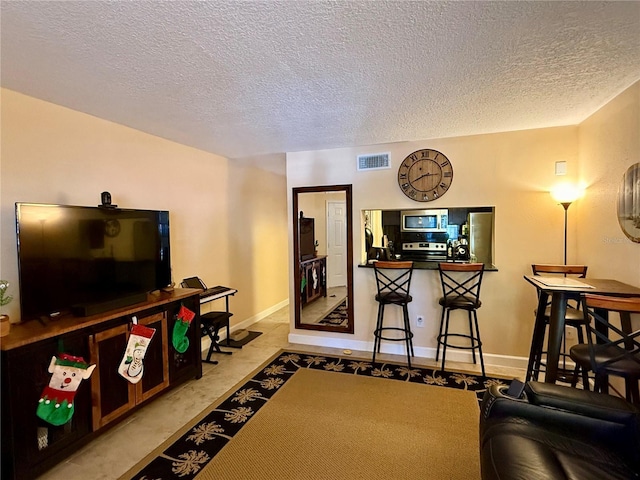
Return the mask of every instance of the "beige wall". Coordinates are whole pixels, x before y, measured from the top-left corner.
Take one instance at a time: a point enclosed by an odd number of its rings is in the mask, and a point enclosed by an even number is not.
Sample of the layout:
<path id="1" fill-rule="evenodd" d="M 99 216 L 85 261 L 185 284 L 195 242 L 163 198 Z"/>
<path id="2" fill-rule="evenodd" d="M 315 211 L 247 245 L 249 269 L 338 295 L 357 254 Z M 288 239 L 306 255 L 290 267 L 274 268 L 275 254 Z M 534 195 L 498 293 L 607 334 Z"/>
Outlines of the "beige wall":
<path id="1" fill-rule="evenodd" d="M 640 244 L 633 242 L 624 235 L 617 222 L 617 194 L 624 174 L 631 165 L 640 162 L 640 82 L 637 82 L 583 122 L 579 130 L 579 140 L 580 178 L 587 186 L 584 198 L 580 202 L 574 214 L 577 214 L 578 257 L 580 261 L 589 265 L 589 274 L 598 277 L 614 278 L 640 287 Z"/>
<path id="2" fill-rule="evenodd" d="M 524 365 L 529 349 L 535 304 L 535 290 L 521 278 L 529 272 L 531 263 L 562 263 L 564 210 L 547 193 L 559 181 L 585 182 L 588 186 L 585 196 L 571 205 L 568 219 L 568 263 L 587 263 L 592 276 L 614 278 L 640 287 L 640 246 L 627 239 L 619 229 L 616 214 L 616 197 L 619 184 L 626 169 L 640 160 L 640 81 L 618 96 L 580 125 L 536 130 L 318 151 L 291 153 L 287 155 L 287 180 L 289 189 L 299 186 L 353 183 L 354 229 L 355 233 L 354 260 L 359 261 L 363 244 L 361 214 L 363 209 L 397 209 L 422 205 L 405 198 L 397 184 L 397 167 L 408 154 L 422 148 L 433 148 L 446 154 L 454 165 L 454 181 L 448 193 L 440 199 L 427 205 L 436 207 L 496 206 L 495 262 L 499 271 L 486 273 L 482 292 L 483 306 L 479 312 L 486 361 L 493 364 Z M 354 266 L 355 335 L 346 335 L 295 330 L 292 318 L 290 341 L 366 350 L 370 350 L 377 306 L 373 300 L 375 287 L 371 270 Z M 425 315 L 426 327 L 413 329 L 417 356 L 434 357 L 440 310 L 437 304 L 440 288 L 436 271 L 417 271 L 411 288 L 416 293 L 410 308 L 412 323 L 418 314 Z M 388 151 L 392 154 L 392 169 L 360 173 L 356 169 L 356 155 Z M 567 177 L 556 177 L 554 168 L 557 161 L 567 161 Z M 403 353 L 403 347 L 396 343 L 387 345 L 385 351 Z M 450 358 L 466 358 L 463 353 Z"/>
<path id="3" fill-rule="evenodd" d="M 19 320 L 18 281 L 14 205 L 17 201 L 85 205 L 98 205 L 101 191 L 111 191 L 114 204 L 128 208 L 165 209 L 170 211 L 173 278 L 178 284 L 185 276 L 197 275 L 210 285 L 227 285 L 238 289 L 239 293 L 231 300 L 234 323 L 255 319 L 279 304 L 286 304 L 288 298 L 286 260 L 286 206 L 284 158 L 273 157 L 230 162 L 222 157 L 194 149 L 62 107 L 3 89 L 1 100 L 2 125 L 1 152 L 0 278 L 9 280 L 15 299 L 6 309 L 13 321 Z"/>
<path id="4" fill-rule="evenodd" d="M 554 202 L 548 192 L 556 180 L 554 167 L 556 161 L 567 160 L 570 175 L 577 172 L 577 126 L 526 131 L 309 152 L 288 153 L 287 158 L 287 178 L 289 190 L 295 186 L 353 183 L 354 233 L 354 260 L 359 261 L 363 243 L 362 210 L 416 208 L 425 205 L 408 199 L 401 191 L 397 182 L 397 167 L 407 155 L 421 148 L 433 148 L 446 154 L 454 166 L 454 181 L 448 193 L 438 200 L 428 203 L 428 207 L 496 206 L 496 264 L 499 271 L 486 273 L 482 294 L 483 304 L 479 317 L 488 361 L 499 364 L 511 364 L 516 360 L 509 357 L 527 357 L 531 335 L 536 296 L 534 289 L 524 281 L 523 275 L 529 273 L 531 262 L 563 262 L 563 209 Z M 296 331 L 292 322 L 291 340 L 370 350 L 377 306 L 373 299 L 375 286 L 371 269 L 354 268 L 355 296 L 355 334 L 351 335 Z M 412 289 L 416 294 L 409 310 L 412 320 L 419 314 L 426 316 L 425 328 L 414 328 L 416 355 L 433 357 L 440 312 L 437 301 L 441 291 L 436 271 L 417 271 Z M 388 170 L 356 171 L 356 158 L 359 153 L 391 152 L 392 168 Z M 569 237 L 570 260 L 575 258 L 575 237 Z M 403 352 L 401 344 L 387 343 L 387 351 Z"/>
<path id="5" fill-rule="evenodd" d="M 286 159 L 286 180 L 282 157 L 274 156 L 229 161 L 222 157 L 164 140 L 132 129 L 2 89 L 0 277 L 11 281 L 13 295 L 18 294 L 14 207 L 16 201 L 95 205 L 105 189 L 112 193 L 114 202 L 123 207 L 170 209 L 173 275 L 178 282 L 186 276 L 199 275 L 210 285 L 225 284 L 238 288 L 239 293 L 231 301 L 234 323 L 245 325 L 287 303 L 292 288 L 291 187 L 353 183 L 355 260 L 359 262 L 363 238 L 360 212 L 365 209 L 400 209 L 422 205 L 405 198 L 397 184 L 397 167 L 407 154 L 422 148 L 434 148 L 448 155 L 454 166 L 454 182 L 448 193 L 429 207 L 496 206 L 496 264 L 500 271 L 486 273 L 480 321 L 488 362 L 498 364 L 521 363 L 528 354 L 536 293 L 521 277 L 529 272 L 531 262 L 563 262 L 563 211 L 547 193 L 556 181 L 554 163 L 567 160 L 568 178 L 584 180 L 589 186 L 585 197 L 575 202 L 569 210 L 568 261 L 589 263 L 591 275 L 613 277 L 640 286 L 640 248 L 621 234 L 615 215 L 615 197 L 620 180 L 627 167 L 639 161 L 640 84 L 636 84 L 578 126 L 305 152 L 289 153 Z M 291 340 L 369 350 L 375 315 L 372 271 L 355 266 L 355 335 L 346 335 L 300 331 L 291 324 Z M 436 272 L 418 271 L 413 289 L 421 294 L 410 307 L 411 316 L 426 315 L 426 327 L 414 329 L 417 355 L 433 357 L 439 311 L 437 303 L 439 288 Z M 389 170 L 357 172 L 356 155 L 390 151 L 393 167 Z M 14 321 L 19 318 L 18 299 L 5 308 Z"/>
<path id="6" fill-rule="evenodd" d="M 223 259 L 228 257 L 230 284 L 240 292 L 231 301 L 235 317 L 243 320 L 243 327 L 288 304 L 288 273 L 287 264 L 288 258 L 287 239 L 288 219 L 287 215 L 285 166 L 284 155 L 274 155 L 240 160 L 235 159 L 229 162 L 229 170 L 228 187 L 230 192 L 228 206 L 230 225 L 230 243 L 228 252 L 219 252 Z M 217 310 L 221 305 L 214 305 Z"/>

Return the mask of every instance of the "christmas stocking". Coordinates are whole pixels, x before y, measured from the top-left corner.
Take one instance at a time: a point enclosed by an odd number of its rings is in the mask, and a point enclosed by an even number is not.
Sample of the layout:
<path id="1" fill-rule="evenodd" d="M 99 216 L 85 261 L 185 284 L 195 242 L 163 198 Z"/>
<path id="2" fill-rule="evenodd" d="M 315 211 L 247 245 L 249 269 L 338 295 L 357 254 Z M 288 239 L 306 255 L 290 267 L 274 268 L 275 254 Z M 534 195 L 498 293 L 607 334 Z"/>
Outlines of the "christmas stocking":
<path id="1" fill-rule="evenodd" d="M 183 306 L 181 306 L 177 316 L 178 317 L 174 325 L 172 336 L 172 343 L 176 351 L 183 354 L 187 349 L 189 345 L 189 339 L 185 336 L 191 322 L 195 316 L 194 312 Z"/>
<path id="2" fill-rule="evenodd" d="M 55 426 L 63 425 L 70 420 L 74 412 L 73 400 L 81 381 L 90 377 L 96 365 L 89 366 L 82 358 L 62 353 L 57 358 L 53 355 L 47 372 L 52 374 L 49 384 L 44 390 L 39 401 L 36 414 L 40 418 Z"/>
<path id="3" fill-rule="evenodd" d="M 132 383 L 138 383 L 142 378 L 144 367 L 142 362 L 149 344 L 155 332 L 155 329 L 144 325 L 134 324 L 131 330 L 125 353 L 118 370 L 121 375 Z"/>

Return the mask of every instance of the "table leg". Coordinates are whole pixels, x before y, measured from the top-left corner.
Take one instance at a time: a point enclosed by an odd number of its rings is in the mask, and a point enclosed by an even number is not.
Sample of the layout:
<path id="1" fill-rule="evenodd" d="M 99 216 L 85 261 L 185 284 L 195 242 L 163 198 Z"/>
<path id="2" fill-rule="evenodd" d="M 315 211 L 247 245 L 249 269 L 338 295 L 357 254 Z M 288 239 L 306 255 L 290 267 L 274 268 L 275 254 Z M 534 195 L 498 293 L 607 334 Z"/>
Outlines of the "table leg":
<path id="1" fill-rule="evenodd" d="M 595 308 L 594 313 L 603 319 L 606 322 L 596 322 L 595 327 L 598 334 L 596 341 L 600 344 L 607 343 L 605 339 L 609 338 L 609 319 L 608 310 L 599 308 Z M 630 316 L 628 312 L 620 312 L 621 322 L 621 328 L 623 332 L 631 332 L 631 327 Z M 601 393 L 609 393 L 609 386 L 608 375 L 602 375 L 603 379 Z"/>
<path id="2" fill-rule="evenodd" d="M 566 292 L 556 291 L 552 295 L 551 309 L 548 336 L 547 359 L 547 365 L 545 379 L 545 383 L 555 383 L 558 375 L 558 364 L 562 340 L 565 326 L 566 306 L 567 296 Z"/>
<path id="3" fill-rule="evenodd" d="M 558 361 L 560 358 L 560 349 L 562 342 L 562 336 L 564 333 L 564 320 L 567 313 L 567 294 L 564 292 L 553 292 L 551 299 L 551 316 L 549 319 L 549 338 L 547 348 L 547 369 L 544 381 L 547 383 L 556 383 L 558 376 Z"/>
<path id="4" fill-rule="evenodd" d="M 548 294 L 544 292 L 540 292 L 531 344 L 530 353 L 526 376 L 527 381 L 533 380 L 538 381 L 538 375 L 534 374 L 535 366 L 540 364 L 541 359 L 540 358 L 543 347 L 545 328 L 545 322 L 544 318 L 546 305 L 548 301 Z"/>

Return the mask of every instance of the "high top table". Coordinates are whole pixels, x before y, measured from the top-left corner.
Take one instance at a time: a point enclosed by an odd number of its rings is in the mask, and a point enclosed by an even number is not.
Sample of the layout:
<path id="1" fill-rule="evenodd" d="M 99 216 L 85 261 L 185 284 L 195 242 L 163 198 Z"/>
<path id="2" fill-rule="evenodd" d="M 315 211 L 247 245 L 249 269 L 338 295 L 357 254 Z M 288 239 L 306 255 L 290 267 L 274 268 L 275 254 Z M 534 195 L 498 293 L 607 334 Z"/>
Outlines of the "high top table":
<path id="1" fill-rule="evenodd" d="M 528 275 L 523 278 L 537 289 L 539 299 L 527 371 L 526 380 L 532 380 L 534 362 L 535 358 L 535 347 L 538 343 L 543 341 L 545 330 L 544 314 L 550 295 L 551 297 L 551 308 L 549 324 L 547 352 L 547 361 L 545 383 L 555 383 L 558 378 L 558 364 L 565 323 L 566 307 L 567 299 L 572 295 L 583 293 L 598 294 L 625 297 L 640 296 L 640 288 L 614 280 L 608 279 L 582 278 L 578 279 L 559 277 L 560 278 Z"/>

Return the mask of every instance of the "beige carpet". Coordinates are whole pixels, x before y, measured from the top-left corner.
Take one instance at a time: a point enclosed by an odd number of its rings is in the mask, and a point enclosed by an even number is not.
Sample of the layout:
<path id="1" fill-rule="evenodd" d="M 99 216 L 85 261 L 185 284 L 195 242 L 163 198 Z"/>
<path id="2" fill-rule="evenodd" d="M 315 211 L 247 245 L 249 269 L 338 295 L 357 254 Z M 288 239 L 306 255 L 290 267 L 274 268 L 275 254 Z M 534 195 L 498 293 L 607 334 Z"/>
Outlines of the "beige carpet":
<path id="1" fill-rule="evenodd" d="M 474 392 L 376 378 L 306 369 L 300 369 L 273 397 L 195 477 L 199 480 L 250 480 L 379 479 L 390 480 L 411 479 L 454 480 L 479 479 L 478 428 L 479 407 Z"/>

